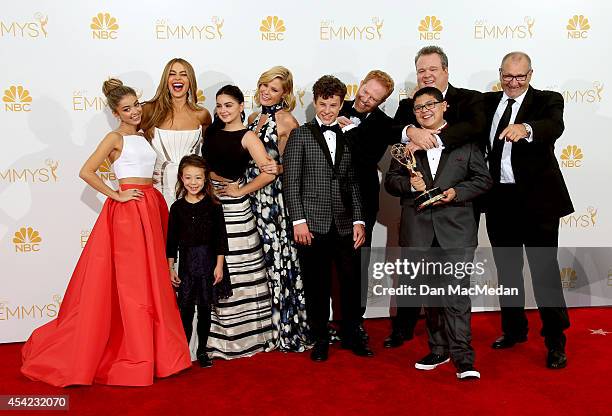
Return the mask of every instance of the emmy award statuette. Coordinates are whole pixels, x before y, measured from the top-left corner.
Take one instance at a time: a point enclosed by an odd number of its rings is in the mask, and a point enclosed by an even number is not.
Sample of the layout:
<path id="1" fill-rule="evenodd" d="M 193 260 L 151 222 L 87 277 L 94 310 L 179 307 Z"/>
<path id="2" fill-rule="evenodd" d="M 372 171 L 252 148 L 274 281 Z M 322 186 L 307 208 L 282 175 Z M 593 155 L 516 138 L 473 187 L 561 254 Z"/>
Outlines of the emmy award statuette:
<path id="1" fill-rule="evenodd" d="M 392 145 L 391 154 L 393 158 L 408 169 L 411 176 L 417 176 L 418 172 L 416 168 L 416 160 L 414 155 L 404 144 L 399 143 Z M 428 190 L 424 187 L 416 190 L 421 193 L 415 198 L 415 205 L 418 211 L 431 205 L 444 197 L 443 192 L 437 187 Z"/>

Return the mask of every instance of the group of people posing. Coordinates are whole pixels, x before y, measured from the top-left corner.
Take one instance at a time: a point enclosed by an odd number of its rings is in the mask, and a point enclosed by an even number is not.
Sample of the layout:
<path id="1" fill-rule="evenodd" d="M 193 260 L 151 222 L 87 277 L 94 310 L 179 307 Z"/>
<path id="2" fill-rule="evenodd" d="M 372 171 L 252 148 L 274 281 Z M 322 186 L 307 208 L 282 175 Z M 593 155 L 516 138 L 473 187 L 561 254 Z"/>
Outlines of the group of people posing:
<path id="1" fill-rule="evenodd" d="M 80 170 L 80 178 L 108 197 L 70 280 L 58 318 L 35 330 L 23 348 L 23 373 L 29 378 L 60 386 L 95 383 L 140 386 L 190 367 L 193 355 L 203 367 L 211 367 L 213 358 L 233 359 L 273 350 L 301 352 L 309 350 L 312 361 L 328 360 L 330 340 L 329 318 L 333 269 L 340 286 L 341 346 L 359 356 L 373 357 L 362 322 L 365 309 L 360 275 L 369 262 L 369 248 L 379 207 L 379 163 L 389 146 L 401 142 L 415 158 L 418 175 L 393 160 L 383 183 L 389 193 L 401 199 L 400 247 L 476 248 L 479 213 L 485 211 L 500 284 L 520 288 L 521 304 L 502 304 L 502 336 L 492 344 L 494 348 L 508 348 L 527 339 L 522 276 L 524 246 L 527 252 L 548 349 L 547 366 L 562 369 L 566 364 L 564 329 L 569 327 L 556 258 L 559 218 L 574 211 L 552 150 L 563 129 L 563 99 L 558 93 L 537 90 L 529 85 L 532 73 L 530 56 L 518 51 L 504 56 L 499 71 L 503 92 L 485 93 L 454 87 L 448 83 L 448 58 L 441 48 L 429 45 L 416 54 L 417 90 L 412 98 L 402 100 L 393 119 L 379 108 L 395 89 L 390 75 L 373 69 L 362 79 L 354 101 L 345 101 L 346 85 L 328 74 L 313 83 L 314 119 L 300 126 L 291 113 L 295 106 L 292 72 L 278 65 L 260 75 L 254 100 L 262 109 L 245 118 L 243 93 L 237 86 L 226 85 L 217 92 L 214 117 L 197 103 L 195 71 L 187 61 L 176 57 L 167 63 L 154 97 L 141 105 L 134 90 L 114 78 L 104 82 L 103 91 L 120 127 L 107 134 Z M 452 360 L 459 379 L 479 378 L 471 345 L 470 298 L 459 294 L 438 307 L 424 305 L 431 352 L 414 366 L 427 371 Z M 421 307 L 399 307 L 384 347 L 395 348 L 412 338 Z M 112 161 L 120 189 L 111 189 L 95 172 L 107 157 Z M 441 188 L 441 200 L 417 211 L 414 201 L 424 189 Z"/>

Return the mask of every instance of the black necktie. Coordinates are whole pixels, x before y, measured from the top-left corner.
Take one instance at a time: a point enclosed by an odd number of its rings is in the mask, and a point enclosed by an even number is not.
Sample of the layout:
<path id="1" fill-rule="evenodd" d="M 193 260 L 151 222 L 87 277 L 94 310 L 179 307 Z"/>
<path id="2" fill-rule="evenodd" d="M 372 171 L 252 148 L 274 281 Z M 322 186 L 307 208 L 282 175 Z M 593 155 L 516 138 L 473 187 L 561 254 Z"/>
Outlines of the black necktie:
<path id="1" fill-rule="evenodd" d="M 502 132 L 509 124 L 512 112 L 512 106 L 516 101 L 513 99 L 507 99 L 507 105 L 502 116 L 499 121 L 493 140 L 492 150 L 489 159 L 489 166 L 492 177 L 495 183 L 500 183 L 501 171 L 501 161 L 505 139 L 499 139 L 499 136 Z"/>
<path id="2" fill-rule="evenodd" d="M 321 132 L 324 133 L 329 130 L 337 134 L 341 131 L 338 124 L 333 124 L 335 125 L 320 125 Z"/>

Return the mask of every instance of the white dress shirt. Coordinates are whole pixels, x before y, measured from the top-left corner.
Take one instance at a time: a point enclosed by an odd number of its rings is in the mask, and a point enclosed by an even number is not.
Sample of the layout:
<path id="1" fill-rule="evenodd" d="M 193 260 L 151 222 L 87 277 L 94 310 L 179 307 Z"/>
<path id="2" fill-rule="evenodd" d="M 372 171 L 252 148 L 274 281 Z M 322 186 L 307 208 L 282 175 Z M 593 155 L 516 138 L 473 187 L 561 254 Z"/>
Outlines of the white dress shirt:
<path id="1" fill-rule="evenodd" d="M 336 133 L 330 130 L 328 130 L 323 133 L 324 137 L 331 156 L 332 162 L 335 163 L 336 149 L 337 148 L 336 143 Z M 292 222 L 294 226 L 299 224 L 306 223 L 306 219 L 300 219 Z M 323 125 L 323 122 L 316 115 L 315 118 L 319 126 Z M 354 221 L 353 224 L 360 224 L 365 225 L 365 221 Z M 328 126 L 334 126 L 338 124 L 337 120 L 333 120 L 335 121 Z"/>
<path id="2" fill-rule="evenodd" d="M 511 162 L 511 155 L 513 143 L 514 142 L 504 141 L 501 160 L 500 183 L 514 184 L 515 180 Z M 493 148 L 494 140 L 496 140 L 495 135 L 500 120 L 506 108 L 509 97 L 504 92 L 494 115 L 490 132 L 490 139 L 491 149 Z M 512 110 L 509 124 L 515 124 L 515 119 L 527 92 L 526 90 L 523 94 L 515 98 L 515 102 L 512 106 Z M 530 126 L 524 123 L 529 135 L 526 139 L 528 142 L 532 142 L 533 138 L 532 130 Z"/>
<path id="3" fill-rule="evenodd" d="M 438 143 L 438 147 L 433 148 L 426 151 L 427 156 L 431 174 L 433 180 L 435 180 L 442 152 L 445 147 L 442 142 L 438 135 L 435 135 Z M 441 129 L 445 127 L 448 123 L 444 123 L 440 128 Z M 412 186 L 412 191 L 416 191 Z M 423 174 L 425 172 L 420 172 Z"/>

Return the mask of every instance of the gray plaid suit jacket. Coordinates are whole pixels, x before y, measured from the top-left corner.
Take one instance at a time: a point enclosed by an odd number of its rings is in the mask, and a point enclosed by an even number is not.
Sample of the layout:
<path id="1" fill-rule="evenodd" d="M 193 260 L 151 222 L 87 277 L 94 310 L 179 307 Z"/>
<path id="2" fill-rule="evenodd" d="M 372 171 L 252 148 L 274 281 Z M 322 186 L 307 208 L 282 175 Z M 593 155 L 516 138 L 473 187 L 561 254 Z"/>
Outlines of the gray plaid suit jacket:
<path id="1" fill-rule="evenodd" d="M 352 234 L 354 221 L 363 221 L 359 187 L 353 170 L 351 153 L 342 133 L 336 133 L 336 148 L 335 163 L 332 163 L 331 156 L 324 137 L 319 128 L 315 118 L 311 121 L 293 130 L 290 135 L 283 156 L 283 194 L 292 221 L 305 219 L 311 233 L 325 234 L 329 232 L 333 220 L 339 235 Z"/>

